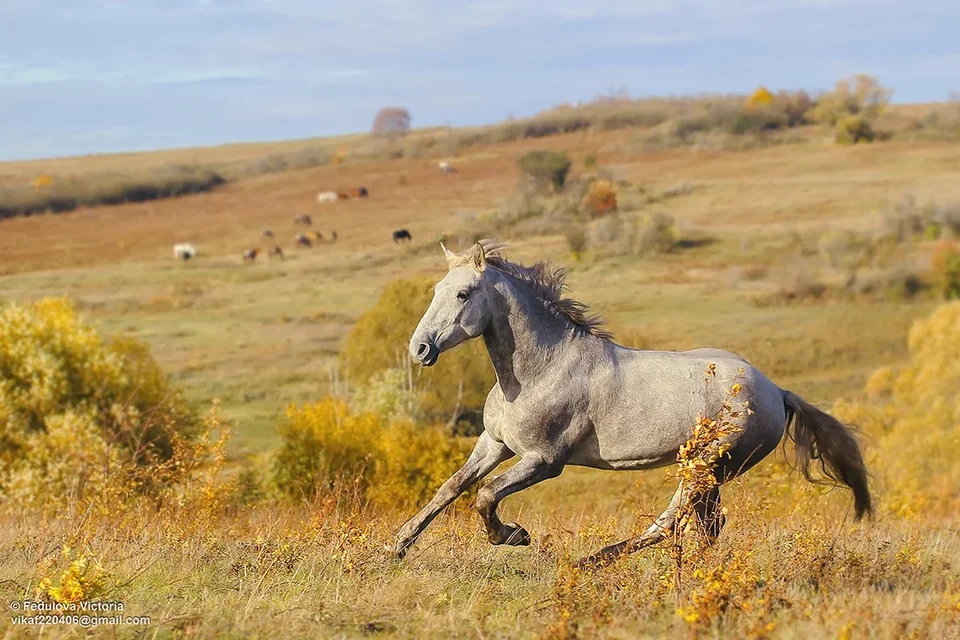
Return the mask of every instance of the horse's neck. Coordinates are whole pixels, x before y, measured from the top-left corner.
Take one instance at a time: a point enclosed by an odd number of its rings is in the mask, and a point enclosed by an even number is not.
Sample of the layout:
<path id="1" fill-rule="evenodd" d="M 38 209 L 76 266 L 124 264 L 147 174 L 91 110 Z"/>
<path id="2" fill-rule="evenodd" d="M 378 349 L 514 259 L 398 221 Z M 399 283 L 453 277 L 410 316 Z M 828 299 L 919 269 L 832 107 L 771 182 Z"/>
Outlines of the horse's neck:
<path id="1" fill-rule="evenodd" d="M 571 321 L 560 316 L 529 291 L 526 284 L 518 282 L 511 277 L 501 274 L 495 286 L 497 293 L 490 325 L 483 336 L 501 388 L 509 401 L 519 393 L 520 388 L 534 383 L 554 366 L 561 355 L 575 349 L 581 341 L 570 338 L 575 335 L 585 339 L 593 338 L 574 331 Z"/>

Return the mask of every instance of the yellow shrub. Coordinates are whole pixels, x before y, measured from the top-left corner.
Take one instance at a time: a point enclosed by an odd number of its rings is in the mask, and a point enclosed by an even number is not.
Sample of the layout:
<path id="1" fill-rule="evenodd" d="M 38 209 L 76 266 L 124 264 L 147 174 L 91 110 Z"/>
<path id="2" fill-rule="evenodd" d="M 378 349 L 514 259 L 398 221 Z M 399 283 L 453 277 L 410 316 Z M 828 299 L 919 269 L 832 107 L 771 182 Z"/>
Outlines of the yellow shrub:
<path id="1" fill-rule="evenodd" d="M 361 497 L 381 505 L 409 506 L 426 500 L 451 473 L 462 464 L 466 456 L 466 447 L 437 428 L 414 425 L 408 422 L 394 422 L 371 412 L 353 413 L 345 402 L 331 399 L 300 407 L 290 406 L 286 420 L 279 428 L 282 444 L 273 462 L 273 478 L 281 492 L 290 496 L 307 497 L 341 488 L 356 490 Z"/>
<path id="2" fill-rule="evenodd" d="M 960 449 L 960 367 L 960 301 L 941 305 L 927 319 L 917 322 L 909 333 L 910 360 L 904 367 L 879 369 L 868 380 L 866 387 L 870 402 L 838 402 L 834 409 L 838 418 L 861 426 L 877 449 L 872 462 L 882 494 L 881 502 L 889 513 L 903 517 L 960 507 L 960 466 L 955 453 Z"/>
<path id="3" fill-rule="evenodd" d="M 0 308 L 0 453 L 0 494 L 16 495 L 20 501 L 58 502 L 71 497 L 79 498 L 88 490 L 101 491 L 114 480 L 119 481 L 134 467 L 154 464 L 172 457 L 175 434 L 190 434 L 195 426 L 195 417 L 141 342 L 129 337 L 106 341 L 79 317 L 73 305 L 67 299 L 44 299 L 31 304 L 10 303 Z"/>
<path id="4" fill-rule="evenodd" d="M 436 277 L 397 280 L 388 285 L 375 305 L 362 315 L 346 339 L 339 361 L 356 387 L 364 387 L 379 374 L 389 370 L 405 371 L 410 365 L 408 350 L 409 339 L 432 299 Z M 481 340 L 473 340 L 443 354 L 435 366 L 414 372 L 414 392 L 420 413 L 418 417 L 429 422 L 454 422 L 463 414 L 470 412 L 478 415 L 495 380 L 492 366 Z M 441 253 L 438 246 L 436 255 L 439 262 Z"/>
<path id="5" fill-rule="evenodd" d="M 65 545 L 61 550 L 60 561 L 54 560 L 43 562 L 38 568 L 42 576 L 39 580 L 36 589 L 37 599 L 65 604 L 76 604 L 97 598 L 105 592 L 107 575 L 97 560 L 90 559 L 85 553 L 76 553 Z M 57 579 L 44 575 L 61 563 L 66 564 Z"/>

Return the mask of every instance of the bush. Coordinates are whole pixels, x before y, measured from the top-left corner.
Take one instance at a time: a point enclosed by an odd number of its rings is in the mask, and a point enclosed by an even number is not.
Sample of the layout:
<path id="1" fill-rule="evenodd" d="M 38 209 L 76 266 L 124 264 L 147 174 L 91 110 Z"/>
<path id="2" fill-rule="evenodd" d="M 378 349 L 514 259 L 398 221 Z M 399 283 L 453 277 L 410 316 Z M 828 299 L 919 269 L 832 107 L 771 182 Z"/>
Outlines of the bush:
<path id="1" fill-rule="evenodd" d="M 602 216 L 613 211 L 617 210 L 618 206 L 617 196 L 610 180 L 595 180 L 590 183 L 585 196 L 582 202 L 581 207 L 590 218 L 594 218 Z"/>
<path id="2" fill-rule="evenodd" d="M 932 273 L 937 291 L 946 299 L 960 298 L 960 249 L 954 241 L 944 241 L 939 243 L 934 251 L 932 262 Z"/>
<path id="3" fill-rule="evenodd" d="M 176 438 L 196 433 L 197 418 L 187 407 L 180 394 L 150 356 L 146 344 L 129 337 L 105 341 L 78 316 L 73 305 L 65 299 L 46 299 L 27 305 L 12 303 L 0 308 L 0 492 L 24 501 L 55 501 L 69 497 L 82 497 L 88 490 L 97 491 L 137 466 L 151 467 L 171 458 L 175 454 Z"/>
<path id="4" fill-rule="evenodd" d="M 875 77 L 859 74 L 851 78 L 844 79 L 837 82 L 834 91 L 821 96 L 814 107 L 808 112 L 808 116 L 812 121 L 834 126 L 846 117 L 860 115 L 867 121 L 875 120 L 886 108 L 893 91 L 881 86 Z"/>
<path id="5" fill-rule="evenodd" d="M 523 173 L 534 180 L 540 187 L 551 184 L 556 191 L 564 186 L 572 162 L 566 154 L 548 150 L 530 151 L 518 160 L 518 165 Z"/>
<path id="6" fill-rule="evenodd" d="M 599 251 L 612 254 L 644 256 L 670 252 L 676 248 L 679 238 L 673 217 L 665 213 L 626 216 L 617 212 L 594 223 L 591 244 Z"/>
<path id="7" fill-rule="evenodd" d="M 282 444 L 273 461 L 273 478 L 279 490 L 287 496 L 311 498 L 340 489 L 357 491 L 361 498 L 383 506 L 402 507 L 419 506 L 465 461 L 468 450 L 464 442 L 448 437 L 440 428 L 417 426 L 405 421 L 394 422 L 371 412 L 353 413 L 343 401 L 326 399 L 303 407 L 290 406 L 285 421 L 279 427 Z"/>
<path id="8" fill-rule="evenodd" d="M 835 134 L 835 141 L 839 144 L 849 145 L 864 142 L 872 142 L 876 139 L 876 135 L 868 119 L 862 115 L 848 115 L 839 120 L 836 125 Z"/>
<path id="9" fill-rule="evenodd" d="M 412 365 L 408 351 L 410 336 L 432 300 L 435 277 L 398 280 L 388 285 L 375 305 L 361 316 L 347 337 L 340 355 L 340 363 L 352 384 L 361 388 L 387 370 L 405 370 Z M 448 422 L 454 425 L 465 413 L 481 411 L 487 394 L 495 382 L 494 373 L 482 341 L 473 340 L 444 353 L 435 366 L 415 371 L 412 393 L 416 396 L 417 418 L 430 422 Z"/>
<path id="10" fill-rule="evenodd" d="M 900 368 L 885 367 L 874 372 L 865 385 L 866 400 L 858 402 L 840 402 L 832 409 L 836 416 L 863 429 L 876 444 L 875 460 L 884 466 L 880 489 L 884 498 L 880 504 L 888 512 L 901 517 L 920 516 L 928 519 L 931 513 L 948 513 L 960 506 L 960 467 L 956 462 L 956 452 L 960 444 L 960 403 L 956 403 L 956 391 L 960 386 L 960 301 L 942 304 L 927 318 L 914 324 L 908 334 L 909 362 Z"/>
<path id="11" fill-rule="evenodd" d="M 583 226 L 573 224 L 567 227 L 564 234 L 570 249 L 575 259 L 579 260 L 583 253 L 586 249 L 588 244 L 588 238 Z"/>

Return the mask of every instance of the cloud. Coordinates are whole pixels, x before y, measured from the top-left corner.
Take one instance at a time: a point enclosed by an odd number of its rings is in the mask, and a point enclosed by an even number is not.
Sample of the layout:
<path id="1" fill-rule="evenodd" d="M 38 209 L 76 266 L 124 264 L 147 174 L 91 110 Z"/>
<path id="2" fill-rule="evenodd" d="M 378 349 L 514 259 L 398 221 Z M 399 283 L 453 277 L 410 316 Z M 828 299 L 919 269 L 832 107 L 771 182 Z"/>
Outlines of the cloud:
<path id="1" fill-rule="evenodd" d="M 15 65 L 0 63 L 0 86 L 14 87 L 25 85 L 59 82 L 70 78 L 69 74 L 55 68 L 35 67 L 19 67 Z"/>

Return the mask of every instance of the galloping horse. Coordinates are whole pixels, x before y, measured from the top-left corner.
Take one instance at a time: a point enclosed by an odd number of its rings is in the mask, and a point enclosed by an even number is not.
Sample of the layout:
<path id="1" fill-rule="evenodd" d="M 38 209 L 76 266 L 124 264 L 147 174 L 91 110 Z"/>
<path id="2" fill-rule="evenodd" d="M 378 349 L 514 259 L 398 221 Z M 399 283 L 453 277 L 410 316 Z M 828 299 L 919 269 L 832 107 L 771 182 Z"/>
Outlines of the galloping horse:
<path id="1" fill-rule="evenodd" d="M 466 463 L 441 486 L 432 500 L 400 529 L 394 550 L 401 558 L 431 521 L 454 499 L 505 461 L 519 455 L 517 463 L 479 490 L 476 505 L 491 544 L 529 545 L 531 536 L 518 523 L 503 523 L 497 516 L 498 505 L 505 497 L 560 474 L 566 464 L 611 470 L 643 470 L 671 465 L 701 418 L 719 414 L 728 390 L 736 384 L 749 409 L 733 419 L 739 429 L 726 437 L 714 474 L 720 484 L 748 470 L 775 449 L 785 431 L 794 440 L 798 466 L 808 480 L 810 461 L 817 458 L 826 474 L 852 488 L 857 520 L 872 510 L 866 470 L 856 438 L 841 422 L 789 391 L 780 388 L 740 356 L 716 348 L 679 352 L 636 350 L 617 345 L 584 304 L 562 297 L 564 270 L 550 270 L 543 262 L 530 267 L 511 262 L 501 255 L 502 246 L 483 240 L 461 256 L 443 248 L 449 273 L 437 283 L 433 299 L 408 344 L 411 357 L 422 366 L 433 366 L 443 352 L 471 338 L 482 336 L 498 380 L 489 393 L 483 411 L 484 429 Z M 642 535 L 608 546 L 581 562 L 593 567 L 666 539 L 673 530 L 682 506 L 689 503 L 710 539 L 715 539 L 724 523 L 718 486 L 698 495 L 685 490 L 682 483 L 667 508 Z M 714 375 L 710 386 L 703 383 L 707 369 Z"/>
<path id="2" fill-rule="evenodd" d="M 269 259 L 271 262 L 274 256 L 278 256 L 282 261 L 285 257 L 282 248 L 278 245 L 274 245 L 267 253 Z"/>

